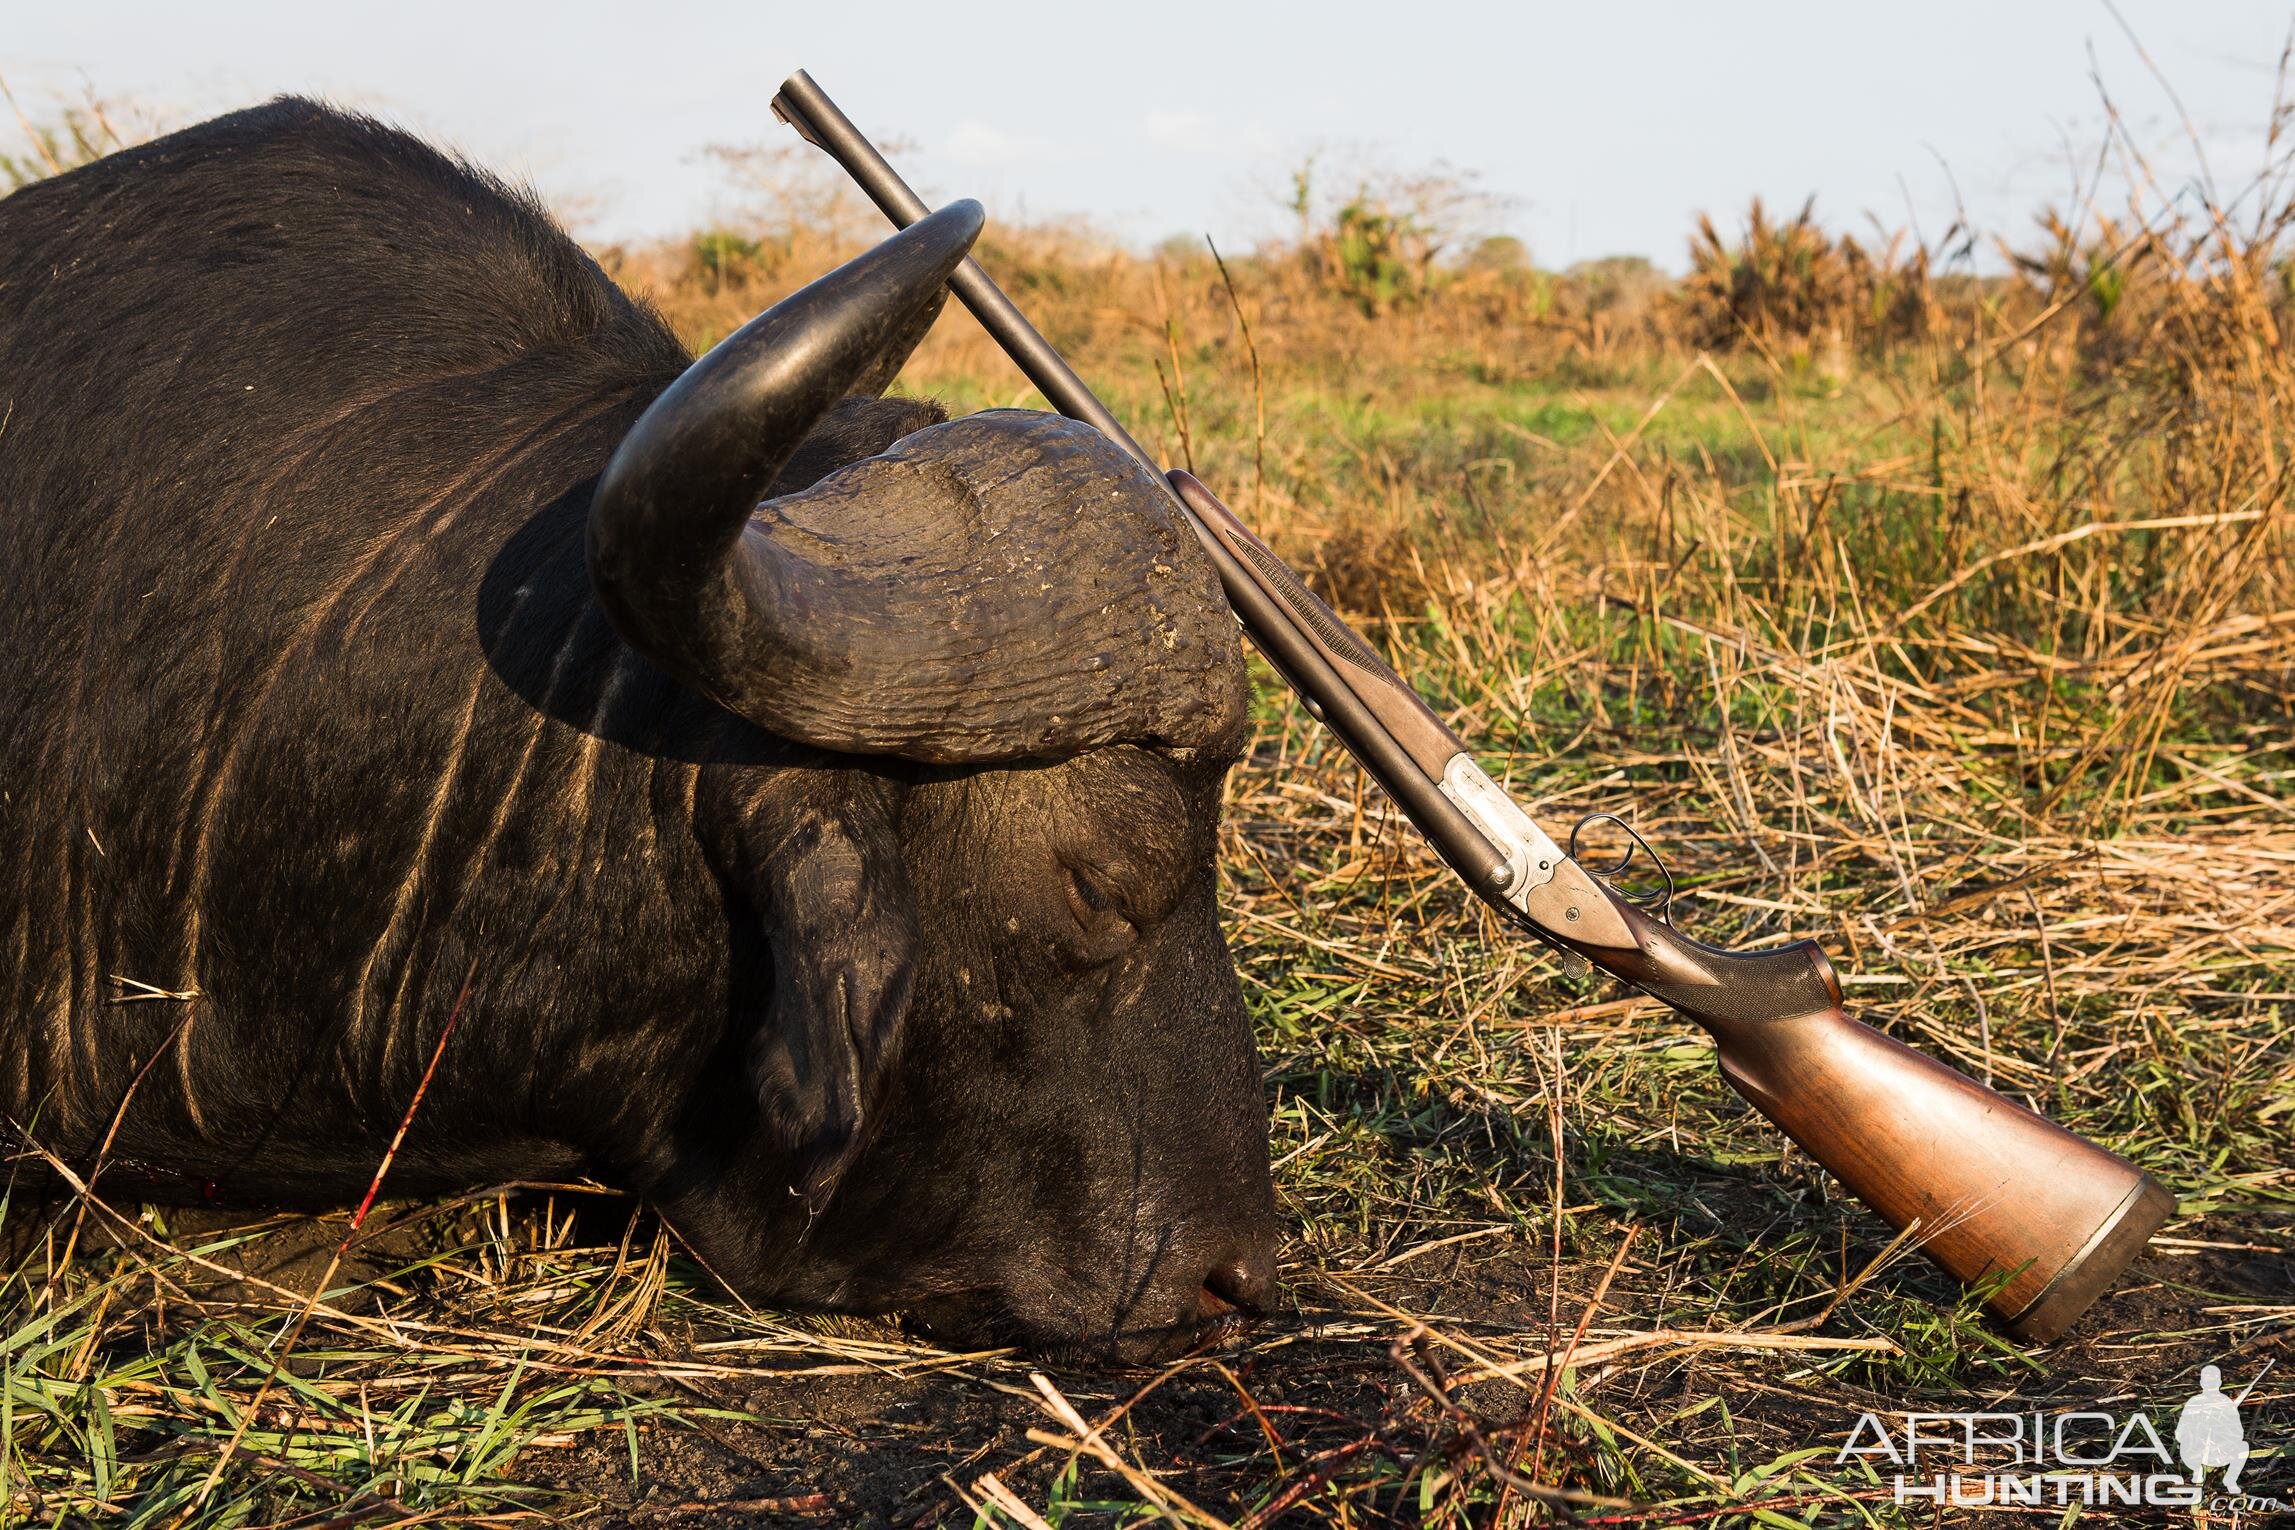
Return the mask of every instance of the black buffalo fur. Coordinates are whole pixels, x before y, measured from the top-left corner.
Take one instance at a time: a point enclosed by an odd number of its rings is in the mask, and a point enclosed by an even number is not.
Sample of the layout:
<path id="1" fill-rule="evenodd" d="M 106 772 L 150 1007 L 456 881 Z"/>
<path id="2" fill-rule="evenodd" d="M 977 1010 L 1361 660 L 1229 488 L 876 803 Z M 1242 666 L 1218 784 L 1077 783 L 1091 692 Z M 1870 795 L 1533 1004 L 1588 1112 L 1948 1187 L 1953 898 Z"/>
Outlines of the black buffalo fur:
<path id="1" fill-rule="evenodd" d="M 1205 1283 L 1243 1305 L 1263 1294 L 1274 1235 L 1263 1100 L 1238 989 L 1215 919 L 1212 853 L 1224 756 L 1116 746 L 1025 769 L 936 769 L 808 754 L 692 698 L 625 648 L 592 601 L 580 545 L 591 486 L 631 421 L 691 360 L 658 316 L 623 292 L 525 196 L 377 122 L 286 98 L 127 151 L 0 199 L 0 851 L 0 1102 L 13 1126 L 84 1169 L 117 1114 L 113 1194 L 320 1207 L 359 1197 L 435 1054 L 439 1066 L 386 1188 L 421 1195 L 517 1178 L 588 1174 L 648 1195 L 718 1274 L 753 1299 L 871 1311 L 900 1306 L 953 1335 L 1140 1350 L 1193 1333 Z M 857 397 L 837 406 L 776 485 L 797 488 L 939 419 L 932 405 Z"/>

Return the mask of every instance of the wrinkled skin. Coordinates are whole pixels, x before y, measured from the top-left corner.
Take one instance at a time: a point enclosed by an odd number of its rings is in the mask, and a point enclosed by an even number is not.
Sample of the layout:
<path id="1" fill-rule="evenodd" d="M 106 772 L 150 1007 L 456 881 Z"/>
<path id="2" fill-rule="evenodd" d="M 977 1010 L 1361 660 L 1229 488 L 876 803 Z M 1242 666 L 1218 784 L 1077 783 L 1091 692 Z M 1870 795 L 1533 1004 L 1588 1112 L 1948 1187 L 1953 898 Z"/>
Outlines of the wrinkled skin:
<path id="1" fill-rule="evenodd" d="M 1086 1347 L 1121 1333 L 1129 1353 L 1155 1352 L 1228 1305 L 1257 1306 L 1267 1296 L 1270 1207 L 1257 1069 L 1235 979 L 1218 930 L 1210 856 L 1222 759 L 1175 760 L 1165 753 L 1117 747 L 1039 769 L 954 772 L 873 796 L 870 826 L 898 841 L 898 889 L 886 901 L 933 913 L 912 971 L 877 983 L 914 983 L 910 1028 L 878 1109 L 901 1128 L 874 1135 L 845 1169 L 827 1214 L 807 1227 L 793 1203 L 782 1226 L 763 1226 L 712 1187 L 694 1217 L 669 1202 L 680 1223 L 730 1211 L 726 1257 L 771 1268 L 791 1238 L 803 1248 L 802 1273 L 777 1295 L 808 1304 L 862 1309 L 908 1306 L 949 1339 Z M 933 1254 L 921 1284 L 913 1264 L 920 1248 Z"/>
<path id="2" fill-rule="evenodd" d="M 774 736 L 685 690 L 626 646 L 592 598 L 582 536 L 598 474 L 631 424 L 691 358 L 537 212 L 479 176 L 375 125 L 290 100 L 201 126 L 0 201 L 0 644 L 0 1093 L 8 1121 L 84 1167 L 118 1113 L 107 1183 L 149 1198 L 320 1207 L 358 1199 L 435 1054 L 439 1067 L 386 1187 L 401 1195 L 583 1173 L 650 1196 L 711 1269 L 752 1301 L 862 1312 L 908 1309 L 937 1336 L 1135 1360 L 1167 1352 L 1270 1296 L 1275 1229 L 1263 1092 L 1213 897 L 1217 802 L 1241 723 L 1194 747 L 1110 742 L 1066 757 L 956 766 L 844 754 Z M 1153 485 L 1099 441 L 1025 415 L 948 423 L 918 402 L 852 398 L 813 429 L 773 488 L 792 492 L 895 445 L 927 454 L 938 430 L 1054 444 L 1095 481 L 1094 547 L 1124 540 L 1202 602 L 1210 577 Z M 122 1004 L 123 978 L 184 998 Z"/>

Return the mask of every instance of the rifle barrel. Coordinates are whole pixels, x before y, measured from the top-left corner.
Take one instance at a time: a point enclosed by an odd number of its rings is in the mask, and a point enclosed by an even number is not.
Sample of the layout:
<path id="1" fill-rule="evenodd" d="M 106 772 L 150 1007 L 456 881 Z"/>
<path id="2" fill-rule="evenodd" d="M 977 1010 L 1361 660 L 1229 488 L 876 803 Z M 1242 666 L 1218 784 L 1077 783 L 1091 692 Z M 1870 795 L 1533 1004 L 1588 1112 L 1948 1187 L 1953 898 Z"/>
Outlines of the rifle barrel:
<path id="1" fill-rule="evenodd" d="M 1063 415 L 1093 426 L 1161 478 L 1163 470 L 974 259 L 968 256 L 950 279 L 950 288 L 1050 403 Z M 875 147 L 802 69 L 783 83 L 772 108 L 803 137 L 832 156 L 897 228 L 905 228 L 931 210 Z"/>

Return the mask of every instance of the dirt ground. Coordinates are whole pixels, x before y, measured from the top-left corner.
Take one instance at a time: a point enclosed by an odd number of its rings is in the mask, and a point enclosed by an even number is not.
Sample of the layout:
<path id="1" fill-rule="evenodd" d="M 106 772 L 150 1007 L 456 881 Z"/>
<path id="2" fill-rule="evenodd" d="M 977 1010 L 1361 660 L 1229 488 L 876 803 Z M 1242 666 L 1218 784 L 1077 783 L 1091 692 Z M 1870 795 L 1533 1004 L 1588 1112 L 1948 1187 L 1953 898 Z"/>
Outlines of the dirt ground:
<path id="1" fill-rule="evenodd" d="M 2177 1239 L 2236 1247 L 2167 1247 L 2145 1257 L 2063 1342 L 2003 1368 L 1981 1394 L 1908 1392 L 1897 1376 L 1809 1363 L 1827 1355 L 1690 1346 L 1629 1355 L 1576 1373 L 1575 1395 L 1613 1421 L 1664 1430 L 1665 1450 L 1684 1458 L 1670 1485 L 1685 1496 L 1697 1490 L 1696 1468 L 1730 1481 L 1751 1464 L 1822 1446 L 1809 1470 L 1857 1492 L 1852 1468 L 1831 1463 L 1862 1411 L 1893 1420 L 1909 1407 L 1996 1412 L 2145 1408 L 2171 1444 L 2174 1412 L 2204 1363 L 2221 1364 L 2235 1388 L 2289 1346 L 2282 1335 L 2252 1346 L 2236 1337 L 2240 1315 L 2295 1305 L 2295 1261 L 2272 1251 L 2295 1243 L 2295 1217 L 2249 1213 L 2179 1226 Z M 975 1518 L 953 1487 L 992 1471 L 1029 1503 L 1042 1503 L 1070 1457 L 1028 1439 L 1051 1422 L 1023 1363 L 1000 1363 L 962 1374 L 908 1379 L 862 1376 L 769 1381 L 711 1401 L 753 1415 L 749 1421 L 640 1429 L 636 1447 L 608 1432 L 523 1458 L 524 1475 L 556 1491 L 560 1510 L 607 1526 L 964 1525 Z M 1272 1479 L 1294 1480 L 1306 1462 L 1323 1461 L 1335 1483 L 1268 1523 L 1422 1524 L 1410 1466 L 1472 1459 L 1471 1428 L 1496 1441 L 1534 1412 L 1535 1394 L 1498 1380 L 1456 1388 L 1447 1410 L 1410 1379 L 1401 1358 L 1415 1358 L 1423 1374 L 1458 1358 L 1439 1343 L 1396 1347 L 1407 1324 L 1364 1320 L 1365 1302 L 1332 1286 L 1321 1271 L 1287 1268 L 1289 1308 L 1229 1345 L 1165 1373 L 1051 1372 L 1056 1387 L 1091 1421 L 1120 1408 L 1124 1448 L 1156 1478 L 1222 1518 L 1246 1519 Z M 1553 1267 L 1539 1252 L 1482 1240 L 1380 1274 L 1341 1274 L 1353 1290 L 1421 1318 L 1443 1334 L 1500 1341 L 1545 1336 Z M 1583 1344 L 1595 1347 L 1608 1332 L 1706 1327 L 1695 1308 L 1669 1304 L 1666 1249 L 1650 1244 L 1642 1271 L 1616 1279 Z M 2279 1390 L 2261 1392 L 2246 1421 L 2258 1451 L 2248 1486 L 2287 1497 L 2285 1458 L 2260 1454 L 2295 1435 L 2295 1412 Z M 1122 1510 L 1087 1505 L 1138 1503 L 1115 1474 L 1086 1465 L 1070 1524 L 1129 1522 Z M 1678 1513 L 1578 1507 L 1582 1523 L 1750 1523 L 1749 1518 L 1686 1505 Z M 1582 1260 L 1562 1268 L 1560 1311 L 1565 1340 L 1605 1269 Z M 1910 1262 L 1888 1272 L 1905 1295 L 1951 1298 L 1942 1278 Z M 1596 1481 L 1594 1444 L 1557 1415 L 1550 1422 Z M 2131 1523 L 2174 1515 L 2116 1508 L 2084 1515 L 2080 1523 Z M 2033 1523 L 2028 1514 L 1957 1511 L 1949 1523 Z M 1797 1519 L 1811 1507 L 1803 1491 L 1774 1494 Z M 1890 1506 L 1883 1488 L 1875 1515 L 1929 1521 Z M 1856 1522 L 1846 1503 L 1819 1522 Z"/>

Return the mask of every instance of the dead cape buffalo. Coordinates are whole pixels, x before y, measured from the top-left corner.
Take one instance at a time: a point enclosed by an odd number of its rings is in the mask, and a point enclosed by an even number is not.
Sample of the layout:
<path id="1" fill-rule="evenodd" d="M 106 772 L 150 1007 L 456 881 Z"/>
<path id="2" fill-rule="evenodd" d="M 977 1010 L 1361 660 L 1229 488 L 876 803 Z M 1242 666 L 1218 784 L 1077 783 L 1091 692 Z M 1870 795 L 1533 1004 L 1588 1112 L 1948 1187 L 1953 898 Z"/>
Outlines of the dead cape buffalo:
<path id="1" fill-rule="evenodd" d="M 1167 1351 L 1268 1297 L 1275 1235 L 1263 1091 L 1213 896 L 1217 800 L 1248 715 L 1239 644 L 1213 576 L 1151 477 L 1089 430 L 1044 413 L 1000 410 L 948 421 L 930 404 L 877 397 L 928 325 L 982 215 L 959 202 L 779 304 L 698 362 L 525 197 L 379 123 L 288 98 L 126 151 L 0 199 L 0 889 L 0 1103 L 16 1128 L 85 1169 L 117 1114 L 113 1196 L 320 1207 L 359 1198 L 436 1052 L 440 1061 L 388 1183 L 400 1195 L 584 1173 L 650 1197 L 715 1274 L 753 1301 L 863 1312 L 907 1310 L 933 1334 L 1135 1358 Z"/>

